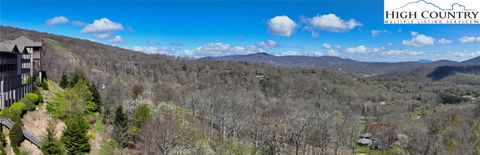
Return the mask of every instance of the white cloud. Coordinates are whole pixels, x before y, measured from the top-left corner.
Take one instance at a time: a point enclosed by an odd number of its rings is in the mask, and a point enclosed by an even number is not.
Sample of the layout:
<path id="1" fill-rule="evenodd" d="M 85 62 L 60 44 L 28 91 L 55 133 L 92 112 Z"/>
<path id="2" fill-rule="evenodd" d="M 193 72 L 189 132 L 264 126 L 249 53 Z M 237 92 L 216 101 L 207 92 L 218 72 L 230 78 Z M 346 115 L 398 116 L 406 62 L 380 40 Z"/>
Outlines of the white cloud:
<path id="1" fill-rule="evenodd" d="M 458 40 L 462 43 L 469 43 L 480 42 L 480 37 L 468 36 L 463 36 L 465 37 L 462 37 Z"/>
<path id="2" fill-rule="evenodd" d="M 336 57 L 341 56 L 341 54 L 338 50 L 334 49 L 329 49 L 326 53 L 325 55 L 330 56 L 338 56 Z"/>
<path id="3" fill-rule="evenodd" d="M 273 48 L 278 46 L 278 43 L 276 41 L 270 40 L 266 40 L 268 41 L 262 41 L 256 45 L 259 47 L 262 48 Z"/>
<path id="4" fill-rule="evenodd" d="M 465 59 L 465 58 L 469 59 L 475 57 L 480 56 L 480 51 L 473 52 L 465 51 L 455 51 L 457 52 L 452 52 L 450 53 L 452 57 L 457 57 Z"/>
<path id="5" fill-rule="evenodd" d="M 313 56 L 320 57 L 318 56 L 322 56 L 326 55 L 322 52 L 318 51 L 311 51 L 313 52 L 309 52 L 308 55 Z"/>
<path id="6" fill-rule="evenodd" d="M 112 42 L 111 43 L 115 44 L 119 44 L 124 42 L 121 36 L 117 35 L 108 41 Z"/>
<path id="7" fill-rule="evenodd" d="M 346 52 L 350 54 L 354 54 L 361 53 L 359 54 L 366 53 L 367 53 L 367 49 L 368 50 L 366 46 L 362 45 L 358 45 L 360 46 L 348 48 L 347 47 Z"/>
<path id="8" fill-rule="evenodd" d="M 416 32 L 411 32 L 412 38 L 409 40 L 403 40 L 402 43 L 404 45 L 416 47 L 422 47 L 432 45 L 434 45 L 435 41 L 435 38 L 422 34 L 420 34 Z"/>
<path id="9" fill-rule="evenodd" d="M 452 42 L 453 41 L 443 38 L 442 38 L 438 40 L 438 43 L 443 45 L 447 44 L 451 44 Z"/>
<path id="10" fill-rule="evenodd" d="M 167 47 L 162 47 L 158 48 L 153 46 L 149 46 L 143 47 L 139 46 L 135 46 L 131 48 L 129 48 L 135 51 L 142 52 L 149 54 L 166 54 L 170 55 L 174 54 L 175 50 L 172 49 Z"/>
<path id="11" fill-rule="evenodd" d="M 305 55 L 297 51 L 287 51 L 285 52 L 280 53 L 280 56 L 296 56 Z"/>
<path id="12" fill-rule="evenodd" d="M 323 47 L 326 49 L 331 49 L 333 47 L 329 44 L 325 43 L 323 43 Z"/>
<path id="13" fill-rule="evenodd" d="M 376 37 L 380 35 L 381 33 L 385 33 L 388 31 L 386 30 L 378 30 L 372 29 L 371 32 L 372 37 Z"/>
<path id="14" fill-rule="evenodd" d="M 73 23 L 72 24 L 75 26 L 82 27 L 86 25 L 87 24 L 81 21 L 75 20 L 71 22 Z"/>
<path id="15" fill-rule="evenodd" d="M 326 15 L 318 15 L 310 19 L 308 19 L 309 22 L 314 28 L 328 30 L 328 31 L 337 32 L 348 31 L 353 29 L 358 26 L 361 26 L 362 24 L 354 19 L 351 19 L 347 21 L 344 20 L 334 14 L 328 14 Z"/>
<path id="16" fill-rule="evenodd" d="M 391 56 L 419 56 L 425 53 L 421 52 L 408 50 L 386 50 L 388 51 L 384 51 L 383 54 Z"/>
<path id="17" fill-rule="evenodd" d="M 195 57 L 217 56 L 232 55 L 241 55 L 255 53 L 263 52 L 263 50 L 262 49 L 258 47 L 253 45 L 247 46 L 232 46 L 229 44 L 222 43 L 218 42 L 214 43 L 211 43 L 197 47 L 196 49 L 190 50 L 184 50 L 184 54 L 188 56 Z"/>
<path id="18" fill-rule="evenodd" d="M 117 31 L 124 30 L 123 24 L 114 22 L 106 18 L 100 18 L 102 19 L 93 20 L 95 21 L 91 24 L 86 25 L 81 31 L 83 33 L 101 33 Z"/>
<path id="19" fill-rule="evenodd" d="M 47 25 L 51 25 L 49 26 L 60 24 L 64 24 L 69 22 L 69 19 L 67 17 L 61 16 L 58 16 L 54 17 L 50 19 L 49 19 L 44 23 Z"/>
<path id="20" fill-rule="evenodd" d="M 287 16 L 276 16 L 272 18 L 268 21 L 269 30 L 268 28 L 268 30 L 271 34 L 275 35 L 284 36 L 288 37 L 292 35 L 297 24 Z"/>

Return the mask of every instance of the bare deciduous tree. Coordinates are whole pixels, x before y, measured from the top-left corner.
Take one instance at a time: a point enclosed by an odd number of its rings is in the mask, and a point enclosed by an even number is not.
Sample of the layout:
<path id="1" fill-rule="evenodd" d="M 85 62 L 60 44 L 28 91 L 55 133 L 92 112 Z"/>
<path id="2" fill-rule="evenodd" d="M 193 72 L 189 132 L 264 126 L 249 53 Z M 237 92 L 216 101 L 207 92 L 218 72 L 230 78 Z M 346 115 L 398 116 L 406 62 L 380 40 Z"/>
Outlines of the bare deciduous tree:
<path id="1" fill-rule="evenodd" d="M 147 122 L 141 133 L 138 145 L 137 146 L 142 154 L 152 154 L 161 153 L 167 155 L 180 143 L 180 126 L 174 116 L 168 114 L 164 116 L 163 120 L 153 119 Z"/>

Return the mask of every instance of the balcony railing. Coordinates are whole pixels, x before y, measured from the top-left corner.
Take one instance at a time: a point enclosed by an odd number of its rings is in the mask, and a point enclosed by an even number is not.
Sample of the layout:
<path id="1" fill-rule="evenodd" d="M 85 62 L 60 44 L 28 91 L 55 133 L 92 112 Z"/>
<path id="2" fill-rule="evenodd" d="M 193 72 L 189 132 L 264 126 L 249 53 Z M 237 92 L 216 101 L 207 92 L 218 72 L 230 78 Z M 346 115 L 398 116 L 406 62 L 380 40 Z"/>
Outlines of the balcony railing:
<path id="1" fill-rule="evenodd" d="M 17 59 L 0 59 L 0 64 L 17 64 Z"/>

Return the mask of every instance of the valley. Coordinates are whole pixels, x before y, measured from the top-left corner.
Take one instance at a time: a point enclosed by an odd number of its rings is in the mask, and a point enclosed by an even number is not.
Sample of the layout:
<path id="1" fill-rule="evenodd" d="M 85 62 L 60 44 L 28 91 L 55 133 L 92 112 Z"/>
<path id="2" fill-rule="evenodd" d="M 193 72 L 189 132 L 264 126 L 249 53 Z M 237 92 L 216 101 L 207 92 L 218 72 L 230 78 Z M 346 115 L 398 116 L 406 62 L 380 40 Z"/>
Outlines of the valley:
<path id="1" fill-rule="evenodd" d="M 46 73 L 48 90 L 42 91 L 44 103 L 36 106 L 36 110 L 27 112 L 22 119 L 25 127 L 39 129 L 35 133 L 41 137 L 45 137 L 48 120 L 58 120 L 54 126 L 56 133 L 53 139 L 67 143 L 62 136 L 69 125 L 85 126 L 85 136 L 89 146 L 80 152 L 94 154 L 476 154 L 480 146 L 480 81 L 479 58 L 458 62 L 445 60 L 428 62 L 363 62 L 336 57 L 278 56 L 263 53 L 194 59 L 157 54 L 148 54 L 86 40 L 10 27 L 0 26 L 0 41 L 24 36 L 43 43 L 42 66 Z M 367 144 L 360 144 L 361 135 L 373 141 Z M 32 154 L 36 151 L 29 151 L 22 145 L 20 149 Z M 67 123 L 76 121 L 85 123 Z"/>

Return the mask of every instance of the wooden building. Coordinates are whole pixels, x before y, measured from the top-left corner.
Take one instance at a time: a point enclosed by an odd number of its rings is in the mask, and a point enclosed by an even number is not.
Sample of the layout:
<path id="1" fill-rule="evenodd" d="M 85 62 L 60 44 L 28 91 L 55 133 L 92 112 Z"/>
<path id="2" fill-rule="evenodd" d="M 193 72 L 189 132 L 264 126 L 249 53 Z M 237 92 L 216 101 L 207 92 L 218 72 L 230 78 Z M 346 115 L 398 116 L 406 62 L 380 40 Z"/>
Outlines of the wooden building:
<path id="1" fill-rule="evenodd" d="M 15 102 L 19 100 L 27 93 L 32 92 L 32 84 L 28 81 L 38 77 L 41 71 L 41 56 L 42 42 L 35 42 L 28 38 L 23 36 L 22 36 L 14 40 L 8 40 L 0 42 L 0 109 L 9 106 Z"/>

